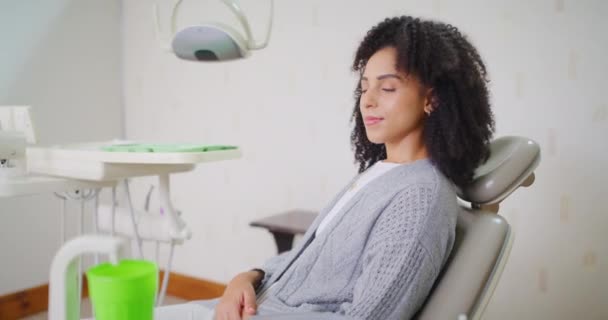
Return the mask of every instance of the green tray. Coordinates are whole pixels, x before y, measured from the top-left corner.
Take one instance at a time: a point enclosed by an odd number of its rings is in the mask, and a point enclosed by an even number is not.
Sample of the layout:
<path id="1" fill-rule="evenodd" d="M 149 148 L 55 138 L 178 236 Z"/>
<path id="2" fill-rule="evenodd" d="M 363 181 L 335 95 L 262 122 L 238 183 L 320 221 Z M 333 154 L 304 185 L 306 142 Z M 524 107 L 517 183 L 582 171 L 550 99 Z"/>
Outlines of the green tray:
<path id="1" fill-rule="evenodd" d="M 237 147 L 229 145 L 207 145 L 185 144 L 117 144 L 115 145 L 103 146 L 101 149 L 108 152 L 126 152 L 159 153 L 168 153 L 191 152 L 207 152 L 229 150 L 237 149 Z"/>

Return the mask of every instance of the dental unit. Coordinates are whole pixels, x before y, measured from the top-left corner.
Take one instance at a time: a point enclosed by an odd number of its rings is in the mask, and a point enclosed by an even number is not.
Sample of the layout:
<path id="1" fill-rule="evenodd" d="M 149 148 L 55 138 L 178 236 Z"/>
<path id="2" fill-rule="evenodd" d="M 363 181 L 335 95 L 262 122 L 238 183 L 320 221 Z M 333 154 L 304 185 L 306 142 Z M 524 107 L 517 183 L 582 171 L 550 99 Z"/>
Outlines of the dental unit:
<path id="1" fill-rule="evenodd" d="M 40 193 L 54 192 L 62 202 L 62 243 L 67 242 L 57 254 L 51 267 L 49 303 L 49 319 L 79 319 L 80 307 L 82 263 L 81 256 L 86 253 L 95 253 L 95 263 L 99 263 L 99 254 L 111 255 L 113 263 L 126 256 L 125 238 L 134 240 L 137 248 L 135 256 L 139 259 L 143 258 L 142 241 L 156 242 L 157 246 L 163 242 L 171 247 L 165 270 L 165 276 L 156 300 L 158 305 L 162 304 L 167 288 L 174 247 L 191 238 L 191 231 L 171 201 L 170 174 L 191 171 L 200 163 L 241 158 L 241 150 L 236 146 L 200 145 L 169 145 L 141 144 L 119 140 L 78 144 L 45 146 L 31 145 L 35 140 L 29 107 L 0 107 L 0 164 L 0 196 L 6 197 L 30 195 Z M 66 202 L 72 200 L 81 201 L 80 232 L 84 230 L 84 203 L 95 198 L 95 210 L 92 228 L 98 236 L 86 236 L 66 242 L 65 226 L 66 222 Z M 158 175 L 159 212 L 155 213 L 134 209 L 128 180 L 133 178 Z M 110 205 L 99 205 L 98 196 L 102 188 L 112 188 L 112 200 Z M 117 206 L 116 186 L 123 183 L 126 196 L 126 206 Z"/>

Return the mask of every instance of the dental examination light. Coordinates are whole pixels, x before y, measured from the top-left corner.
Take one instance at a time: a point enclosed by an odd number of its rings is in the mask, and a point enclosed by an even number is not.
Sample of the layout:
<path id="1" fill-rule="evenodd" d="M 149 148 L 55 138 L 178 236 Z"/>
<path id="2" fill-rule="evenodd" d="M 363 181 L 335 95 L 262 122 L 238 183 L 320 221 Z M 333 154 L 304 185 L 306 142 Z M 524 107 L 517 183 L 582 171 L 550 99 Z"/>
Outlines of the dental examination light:
<path id="1" fill-rule="evenodd" d="M 226 61 L 245 58 L 250 55 L 252 50 L 258 50 L 266 47 L 270 38 L 272 28 L 274 0 L 270 0 L 270 16 L 265 41 L 260 44 L 256 44 L 251 31 L 248 20 L 236 0 L 221 0 L 232 12 L 238 19 L 245 32 L 245 37 L 240 33 L 229 26 L 218 23 L 206 23 L 187 27 L 177 32 L 177 23 L 176 18 L 183 0 L 178 0 L 174 5 L 171 16 L 171 35 L 172 37 L 171 48 L 166 48 L 173 51 L 177 57 L 187 60 L 208 62 L 219 61 Z M 158 5 L 154 4 L 156 28 L 157 34 L 160 34 Z"/>

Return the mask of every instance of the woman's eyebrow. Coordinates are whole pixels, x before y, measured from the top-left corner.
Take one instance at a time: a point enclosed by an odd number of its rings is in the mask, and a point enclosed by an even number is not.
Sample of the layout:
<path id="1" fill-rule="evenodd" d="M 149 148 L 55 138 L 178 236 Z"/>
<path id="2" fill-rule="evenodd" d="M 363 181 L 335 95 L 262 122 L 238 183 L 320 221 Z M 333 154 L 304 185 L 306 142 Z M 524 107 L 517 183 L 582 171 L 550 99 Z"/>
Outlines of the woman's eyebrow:
<path id="1" fill-rule="evenodd" d="M 384 74 L 377 77 L 377 80 L 382 80 L 388 78 L 395 78 L 399 80 L 403 80 L 403 77 L 402 77 L 397 74 Z M 368 81 L 368 78 L 364 76 L 361 79 L 361 81 Z"/>

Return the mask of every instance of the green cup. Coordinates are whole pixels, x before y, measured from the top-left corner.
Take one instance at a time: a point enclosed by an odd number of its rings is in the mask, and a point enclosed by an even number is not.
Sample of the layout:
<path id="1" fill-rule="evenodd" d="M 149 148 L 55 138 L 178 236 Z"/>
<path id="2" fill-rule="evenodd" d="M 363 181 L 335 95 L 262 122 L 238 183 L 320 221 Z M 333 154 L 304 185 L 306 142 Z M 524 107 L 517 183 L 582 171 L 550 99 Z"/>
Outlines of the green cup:
<path id="1" fill-rule="evenodd" d="M 118 265 L 107 263 L 100 264 L 91 268 L 86 272 L 90 298 L 96 320 L 153 320 L 155 299 L 158 282 L 158 269 L 155 263 L 141 260 L 121 260 Z"/>

